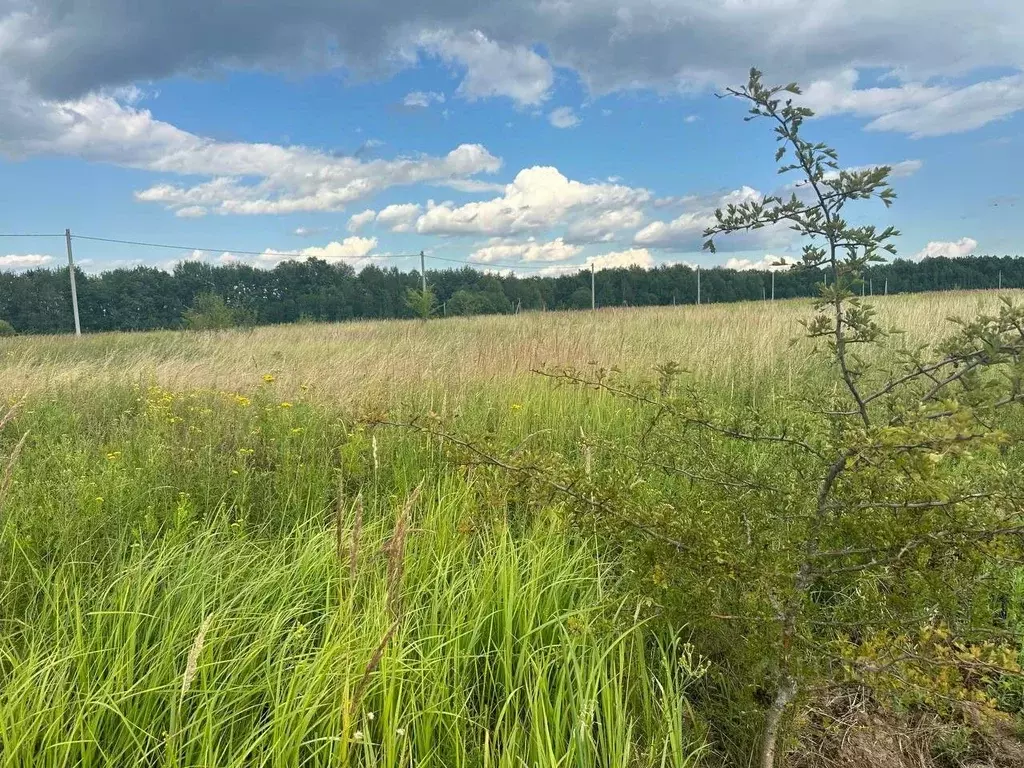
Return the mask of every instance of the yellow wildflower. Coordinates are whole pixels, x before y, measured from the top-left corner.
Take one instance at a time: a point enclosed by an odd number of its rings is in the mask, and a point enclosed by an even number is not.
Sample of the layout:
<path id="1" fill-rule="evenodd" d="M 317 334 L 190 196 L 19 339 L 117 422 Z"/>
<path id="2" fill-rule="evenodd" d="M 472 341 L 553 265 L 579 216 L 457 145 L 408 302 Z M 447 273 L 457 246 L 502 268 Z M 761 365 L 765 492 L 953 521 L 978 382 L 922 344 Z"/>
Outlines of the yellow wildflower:
<path id="1" fill-rule="evenodd" d="M 275 377 L 271 374 L 268 373 L 263 375 L 263 381 L 267 383 L 272 383 L 275 381 Z"/>
<path id="2" fill-rule="evenodd" d="M 658 587 L 664 587 L 667 585 L 668 581 L 667 575 L 664 568 L 659 564 L 654 567 L 652 575 L 652 580 Z"/>
<path id="3" fill-rule="evenodd" d="M 290 402 L 281 402 L 279 406 L 281 408 L 292 408 L 293 406 L 294 405 Z"/>

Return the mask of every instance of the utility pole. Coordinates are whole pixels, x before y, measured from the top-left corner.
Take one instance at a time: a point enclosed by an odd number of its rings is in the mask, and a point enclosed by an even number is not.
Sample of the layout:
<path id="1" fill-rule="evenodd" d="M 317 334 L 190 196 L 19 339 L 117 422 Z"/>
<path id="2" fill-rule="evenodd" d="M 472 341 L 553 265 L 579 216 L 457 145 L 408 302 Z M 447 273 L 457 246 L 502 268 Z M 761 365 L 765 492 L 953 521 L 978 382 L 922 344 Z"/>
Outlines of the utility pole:
<path id="1" fill-rule="evenodd" d="M 701 305 L 701 276 L 699 264 L 696 269 L 697 283 L 697 305 Z"/>
<path id="2" fill-rule="evenodd" d="M 421 267 L 421 279 L 422 291 L 425 296 L 427 289 L 425 269 L 425 255 L 422 249 L 420 253 Z"/>
<path id="3" fill-rule="evenodd" d="M 888 278 L 885 279 L 884 290 L 884 295 L 887 296 L 888 294 Z"/>
<path id="4" fill-rule="evenodd" d="M 593 261 L 591 264 L 591 305 L 592 311 L 596 309 L 596 288 L 595 265 Z"/>
<path id="5" fill-rule="evenodd" d="M 1001 290 L 1002 288 L 1002 280 L 1001 269 L 998 274 L 998 289 Z"/>
<path id="6" fill-rule="evenodd" d="M 66 229 L 65 232 L 67 251 L 72 302 L 74 319 L 75 331 L 75 336 L 81 336 L 81 332 L 79 312 L 75 272 L 73 260 L 72 246 L 70 229 Z"/>
<path id="7" fill-rule="evenodd" d="M 775 272 L 773 269 L 771 272 L 771 300 L 774 301 L 775 299 Z"/>
<path id="8" fill-rule="evenodd" d="M 873 278 L 869 278 L 869 295 L 873 297 Z"/>

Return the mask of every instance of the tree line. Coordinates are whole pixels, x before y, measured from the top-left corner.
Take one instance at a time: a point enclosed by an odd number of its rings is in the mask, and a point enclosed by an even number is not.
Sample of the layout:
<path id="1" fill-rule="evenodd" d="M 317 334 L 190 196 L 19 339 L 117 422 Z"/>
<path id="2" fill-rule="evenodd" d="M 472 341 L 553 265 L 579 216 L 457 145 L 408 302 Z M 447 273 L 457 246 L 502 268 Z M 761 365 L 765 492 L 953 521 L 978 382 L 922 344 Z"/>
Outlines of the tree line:
<path id="1" fill-rule="evenodd" d="M 218 266 L 197 262 L 182 262 L 171 272 L 144 266 L 92 275 L 76 272 L 82 330 L 88 332 L 172 329 L 186 327 L 186 317 L 195 304 L 216 296 L 243 321 L 258 324 L 413 317 L 414 311 L 406 301 L 407 291 L 419 288 L 420 274 L 370 266 L 357 273 L 350 265 L 313 260 L 284 262 L 269 270 L 242 264 Z M 591 305 L 591 276 L 589 272 L 558 276 L 523 276 L 487 274 L 468 267 L 426 272 L 441 315 L 499 314 L 533 310 L 588 309 Z M 919 262 L 898 260 L 865 268 L 864 292 L 874 294 L 944 290 L 1024 287 L 1024 259 L 1014 257 L 974 256 L 962 258 L 929 258 Z M 0 273 L 0 318 L 20 334 L 66 333 L 74 327 L 67 270 L 36 269 L 18 273 Z M 637 267 L 600 270 L 594 280 L 598 307 L 691 304 L 697 301 L 697 271 L 683 264 L 646 269 Z M 771 299 L 773 275 L 768 271 L 715 268 L 700 270 L 701 302 L 710 303 Z M 774 296 L 779 299 L 814 296 L 824 274 L 815 268 L 774 273 Z"/>

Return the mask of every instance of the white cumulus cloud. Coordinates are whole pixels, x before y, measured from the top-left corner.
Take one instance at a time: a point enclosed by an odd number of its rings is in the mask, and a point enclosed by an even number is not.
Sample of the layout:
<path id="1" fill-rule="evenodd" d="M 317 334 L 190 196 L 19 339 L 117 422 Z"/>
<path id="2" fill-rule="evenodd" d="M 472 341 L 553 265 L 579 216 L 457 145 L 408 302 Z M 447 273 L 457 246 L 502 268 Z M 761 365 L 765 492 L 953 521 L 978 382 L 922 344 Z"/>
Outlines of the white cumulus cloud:
<path id="1" fill-rule="evenodd" d="M 303 146 L 220 141 L 192 134 L 155 118 L 149 110 L 119 101 L 111 94 L 91 94 L 71 102 L 37 101 L 20 86 L 6 87 L 0 77 L 0 152 L 9 156 L 62 155 L 156 172 L 208 179 L 190 187 L 161 182 L 135 194 L 138 201 L 159 203 L 185 217 L 209 214 L 269 214 L 341 210 L 349 204 L 395 186 L 466 181 L 479 174 L 497 172 L 502 162 L 479 144 L 462 144 L 443 156 L 415 156 L 365 160 L 350 156 L 339 156 Z"/>
<path id="2" fill-rule="evenodd" d="M 813 81 L 800 99 L 819 115 L 850 114 L 871 119 L 866 126 L 866 130 L 901 132 L 916 138 L 966 132 L 1010 116 L 1024 108 L 1024 74 L 1020 73 L 969 84 L 953 85 L 946 83 L 903 82 L 895 85 L 856 88 L 860 76 L 856 69 L 848 68 L 831 78 Z"/>
<path id="3" fill-rule="evenodd" d="M 634 234 L 634 243 L 641 246 L 665 248 L 682 251 L 696 251 L 701 249 L 704 231 L 715 223 L 714 210 L 730 205 L 762 200 L 763 194 L 750 186 L 743 187 L 713 198 L 686 198 L 682 201 L 686 210 L 676 218 L 669 221 L 653 221 Z M 719 244 L 721 248 L 746 249 L 751 240 L 765 240 L 779 237 L 780 233 L 777 228 L 772 227 L 757 231 L 751 236 L 732 236 L 723 238 Z"/>
<path id="4" fill-rule="evenodd" d="M 968 256 L 975 252 L 979 242 L 969 237 L 963 237 L 955 241 L 931 241 L 920 251 L 910 258 L 915 261 L 920 261 L 924 259 L 937 257 L 956 258 Z"/>
<path id="5" fill-rule="evenodd" d="M 403 233 L 412 231 L 418 218 L 423 210 L 419 204 L 393 204 L 386 207 L 376 214 L 377 222 L 394 232 Z"/>
<path id="6" fill-rule="evenodd" d="M 795 260 L 767 254 L 759 260 L 755 260 L 744 258 L 729 258 L 724 265 L 725 268 L 740 271 L 786 271 L 796 264 Z"/>
<path id="7" fill-rule="evenodd" d="M 378 238 L 367 238 L 355 236 L 350 236 L 341 241 L 333 241 L 324 246 L 312 246 L 298 250 L 280 251 L 268 249 L 255 258 L 264 265 L 271 266 L 286 260 L 300 260 L 312 258 L 321 259 L 330 263 L 346 263 L 356 266 L 360 266 L 368 262 L 371 253 L 378 245 Z"/>
<path id="8" fill-rule="evenodd" d="M 541 242 L 533 238 L 521 243 L 496 243 L 479 248 L 472 253 L 469 260 L 483 264 L 498 263 L 506 263 L 511 261 L 534 262 L 554 262 L 563 261 L 573 258 L 581 252 L 582 247 L 564 242 L 563 238 L 559 237 L 551 241 Z"/>
<path id="9" fill-rule="evenodd" d="M 578 219 L 570 223 L 567 232 L 567 236 L 571 241 L 584 243 L 595 242 L 607 242 L 613 240 L 620 231 L 627 229 L 634 229 L 642 224 L 644 217 L 643 212 L 637 208 L 625 207 L 602 211 L 593 216 Z"/>
<path id="10" fill-rule="evenodd" d="M 482 234 L 494 236 L 504 236 L 535 230 L 543 230 L 572 219 L 597 216 L 604 212 L 635 208 L 650 199 L 650 193 L 646 190 L 616 184 L 600 183 L 591 184 L 568 179 L 554 167 L 536 166 L 520 171 L 501 196 L 490 200 L 472 202 L 459 206 L 450 203 L 430 204 L 416 222 L 416 231 L 422 234 Z"/>
<path id="11" fill-rule="evenodd" d="M 352 215 L 349 220 L 347 226 L 348 231 L 352 233 L 356 233 L 360 231 L 366 226 L 374 221 L 377 215 L 375 211 L 370 208 L 359 213 Z"/>
<path id="12" fill-rule="evenodd" d="M 50 255 L 36 254 L 7 254 L 0 257 L 0 269 L 19 270 L 48 266 L 53 262 L 54 258 Z"/>
<path id="13" fill-rule="evenodd" d="M 649 269 L 655 267 L 655 259 L 647 248 L 632 248 L 627 250 L 615 251 L 587 257 L 583 264 L 577 264 L 553 265 L 538 271 L 540 275 L 553 276 L 576 273 L 581 270 L 588 270 L 592 268 L 596 270 L 635 267 L 633 266 Z"/>
<path id="14" fill-rule="evenodd" d="M 496 42 L 478 30 L 470 30 L 462 33 L 432 30 L 421 33 L 417 41 L 420 47 L 448 62 L 465 67 L 465 75 L 457 90 L 457 94 L 469 100 L 500 96 L 508 97 L 521 106 L 536 106 L 547 99 L 554 79 L 553 70 L 549 62 L 526 45 L 509 45 Z"/>

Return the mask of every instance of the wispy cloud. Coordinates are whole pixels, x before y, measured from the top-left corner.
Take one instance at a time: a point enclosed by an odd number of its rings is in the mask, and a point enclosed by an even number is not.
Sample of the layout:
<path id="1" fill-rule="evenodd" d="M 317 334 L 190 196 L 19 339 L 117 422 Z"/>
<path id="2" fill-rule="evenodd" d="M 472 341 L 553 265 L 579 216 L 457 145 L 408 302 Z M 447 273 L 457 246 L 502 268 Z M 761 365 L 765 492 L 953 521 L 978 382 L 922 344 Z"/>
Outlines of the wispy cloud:
<path id="1" fill-rule="evenodd" d="M 561 129 L 567 129 L 577 127 L 581 122 L 580 118 L 575 114 L 571 107 L 566 106 L 562 106 L 551 111 L 548 116 L 549 121 L 553 127 Z"/>
<path id="2" fill-rule="evenodd" d="M 442 104 L 446 101 L 444 93 L 432 91 L 414 91 L 409 93 L 404 97 L 402 102 L 403 106 L 412 109 L 425 109 L 429 107 L 433 104 Z"/>

